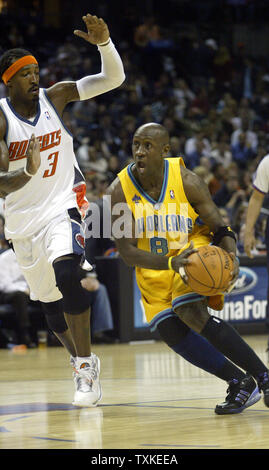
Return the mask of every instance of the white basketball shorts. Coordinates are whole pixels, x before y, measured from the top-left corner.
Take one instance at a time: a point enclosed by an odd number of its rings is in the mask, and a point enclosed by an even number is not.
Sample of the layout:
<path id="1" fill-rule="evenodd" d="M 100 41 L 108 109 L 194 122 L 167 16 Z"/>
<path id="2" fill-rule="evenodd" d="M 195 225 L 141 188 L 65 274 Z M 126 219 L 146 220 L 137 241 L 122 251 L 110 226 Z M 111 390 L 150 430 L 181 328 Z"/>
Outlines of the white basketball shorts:
<path id="1" fill-rule="evenodd" d="M 29 286 L 31 299 L 47 303 L 57 301 L 63 297 L 56 284 L 54 270 L 52 264 L 56 259 L 64 255 L 71 254 L 83 255 L 85 242 L 83 223 L 77 210 L 74 208 L 65 212 L 61 215 L 51 220 L 51 222 L 30 238 L 20 239 L 12 241 L 13 246 L 19 266 Z"/>

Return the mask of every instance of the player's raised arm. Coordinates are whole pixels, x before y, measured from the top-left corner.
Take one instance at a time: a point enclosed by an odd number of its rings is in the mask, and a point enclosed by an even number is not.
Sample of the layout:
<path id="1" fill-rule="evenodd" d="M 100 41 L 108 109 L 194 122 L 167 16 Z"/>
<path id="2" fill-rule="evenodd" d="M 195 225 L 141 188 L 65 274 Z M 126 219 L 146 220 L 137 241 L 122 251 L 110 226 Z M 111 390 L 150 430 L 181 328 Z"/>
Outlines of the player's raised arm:
<path id="1" fill-rule="evenodd" d="M 9 158 L 8 149 L 4 138 L 6 131 L 6 124 L 4 119 L 0 113 L 0 197 L 4 198 L 10 193 L 19 189 L 23 187 L 31 178 L 36 172 L 40 166 L 40 162 L 39 141 L 33 137 L 29 145 L 27 155 L 28 159 L 26 167 L 26 173 L 24 168 L 10 172 L 8 172 L 9 162 Z"/>
<path id="2" fill-rule="evenodd" d="M 123 83 L 125 76 L 122 61 L 111 39 L 108 27 L 102 18 L 98 18 L 90 14 L 88 14 L 82 17 L 86 27 L 86 32 L 75 29 L 74 34 L 93 45 L 97 46 L 101 57 L 101 71 L 100 73 L 84 77 L 75 82 L 59 82 L 47 90 L 48 96 L 52 101 L 58 112 L 61 115 L 65 107 L 69 102 L 89 99 L 93 97 L 109 91 L 118 87 Z"/>

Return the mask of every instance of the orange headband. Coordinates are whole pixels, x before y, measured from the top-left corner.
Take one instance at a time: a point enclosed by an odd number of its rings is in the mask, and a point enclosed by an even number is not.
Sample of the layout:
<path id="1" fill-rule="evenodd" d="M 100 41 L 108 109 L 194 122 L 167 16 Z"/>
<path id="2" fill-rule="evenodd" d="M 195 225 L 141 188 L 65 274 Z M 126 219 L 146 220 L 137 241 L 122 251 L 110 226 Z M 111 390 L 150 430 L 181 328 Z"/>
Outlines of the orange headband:
<path id="1" fill-rule="evenodd" d="M 27 65 L 32 64 L 38 64 L 38 63 L 34 56 L 30 55 L 28 55 L 21 58 L 16 61 L 3 73 L 2 78 L 2 79 L 5 84 L 22 68 Z"/>

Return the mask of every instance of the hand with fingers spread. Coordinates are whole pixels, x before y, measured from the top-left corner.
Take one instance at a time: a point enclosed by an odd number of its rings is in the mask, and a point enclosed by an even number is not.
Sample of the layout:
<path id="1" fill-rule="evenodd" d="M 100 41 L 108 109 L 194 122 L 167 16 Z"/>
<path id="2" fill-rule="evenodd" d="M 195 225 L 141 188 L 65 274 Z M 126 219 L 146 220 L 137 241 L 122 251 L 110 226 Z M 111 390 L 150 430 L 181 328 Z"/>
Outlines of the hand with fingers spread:
<path id="1" fill-rule="evenodd" d="M 171 266 L 174 270 L 175 271 L 181 275 L 182 279 L 185 283 L 187 282 L 187 278 L 184 269 L 181 269 L 186 265 L 192 262 L 188 259 L 190 255 L 198 251 L 194 247 L 193 243 L 192 241 L 187 249 L 183 250 L 181 254 L 174 257 L 173 258 L 171 262 Z"/>
<path id="2" fill-rule="evenodd" d="M 39 168 L 41 163 L 40 152 L 40 143 L 38 138 L 36 138 L 34 134 L 32 134 L 28 147 L 26 154 L 27 159 L 26 170 L 26 175 L 31 176 L 35 175 Z"/>
<path id="3" fill-rule="evenodd" d="M 87 29 L 87 33 L 79 30 L 75 30 L 74 33 L 77 37 L 78 36 L 94 45 L 103 44 L 109 41 L 110 33 L 107 25 L 102 18 L 98 18 L 90 14 L 86 15 L 82 17 Z"/>

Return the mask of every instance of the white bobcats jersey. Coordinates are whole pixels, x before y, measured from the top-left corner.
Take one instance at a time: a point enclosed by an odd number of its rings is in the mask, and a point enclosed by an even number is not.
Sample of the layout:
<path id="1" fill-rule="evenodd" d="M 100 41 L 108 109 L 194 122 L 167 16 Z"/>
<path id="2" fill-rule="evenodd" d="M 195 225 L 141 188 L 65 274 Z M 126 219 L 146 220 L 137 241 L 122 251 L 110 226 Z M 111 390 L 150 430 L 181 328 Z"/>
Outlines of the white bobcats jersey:
<path id="1" fill-rule="evenodd" d="M 81 212 L 86 210 L 88 204 L 85 198 L 86 186 L 84 178 L 77 163 L 73 148 L 73 138 L 62 122 L 46 93 L 45 89 L 40 89 L 38 111 L 34 120 L 30 121 L 17 114 L 6 97 L 0 100 L 0 107 L 6 117 L 7 125 L 6 142 L 9 152 L 9 172 L 25 167 L 26 163 L 26 153 L 29 141 L 33 132 L 40 142 L 41 162 L 39 170 L 24 187 L 8 195 L 5 200 L 5 235 L 7 239 L 19 239 L 31 236 L 42 228 L 51 220 L 68 209 L 75 207 Z"/>

